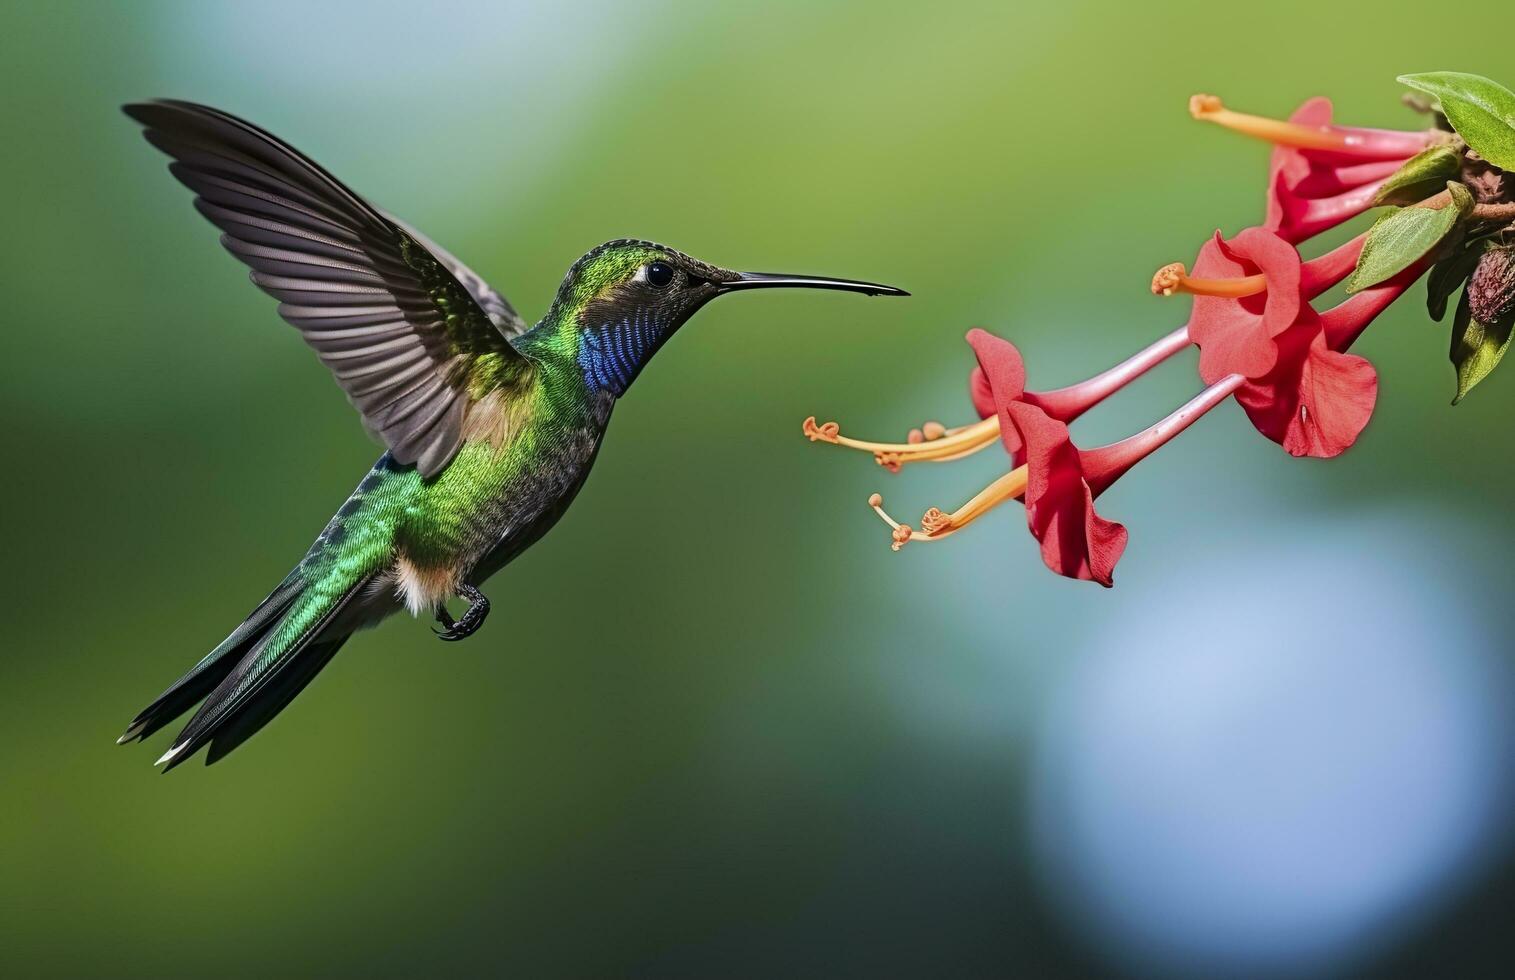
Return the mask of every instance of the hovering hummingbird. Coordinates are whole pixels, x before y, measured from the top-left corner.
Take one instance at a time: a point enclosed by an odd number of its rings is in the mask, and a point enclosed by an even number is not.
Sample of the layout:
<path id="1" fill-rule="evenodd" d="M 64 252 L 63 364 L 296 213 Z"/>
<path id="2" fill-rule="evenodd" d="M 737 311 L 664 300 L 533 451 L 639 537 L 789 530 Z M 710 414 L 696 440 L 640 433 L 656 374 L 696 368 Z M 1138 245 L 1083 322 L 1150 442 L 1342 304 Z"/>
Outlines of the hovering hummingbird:
<path id="1" fill-rule="evenodd" d="M 597 246 L 571 265 L 546 315 L 532 327 L 474 272 L 409 225 L 371 205 L 302 153 L 250 123 L 219 110 L 183 101 L 160 100 L 123 107 L 152 144 L 172 158 L 169 171 L 196 194 L 195 207 L 222 231 L 221 244 L 251 269 L 251 281 L 279 301 L 278 311 L 324 362 L 386 451 L 336 513 L 292 572 L 216 647 L 138 715 L 117 742 L 145 738 L 203 700 L 200 708 L 160 760 L 167 772 L 209 743 L 208 763 L 221 758 L 262 727 L 306 685 L 353 633 L 402 609 L 436 617 L 441 640 L 461 640 L 478 630 L 491 607 L 478 586 L 553 527 L 585 483 L 616 401 L 673 333 L 713 297 L 756 288 L 808 287 L 884 295 L 908 295 L 890 286 L 841 279 L 728 271 L 654 242 L 624 239 Z M 470 605 L 456 621 L 443 604 L 455 595 Z"/>

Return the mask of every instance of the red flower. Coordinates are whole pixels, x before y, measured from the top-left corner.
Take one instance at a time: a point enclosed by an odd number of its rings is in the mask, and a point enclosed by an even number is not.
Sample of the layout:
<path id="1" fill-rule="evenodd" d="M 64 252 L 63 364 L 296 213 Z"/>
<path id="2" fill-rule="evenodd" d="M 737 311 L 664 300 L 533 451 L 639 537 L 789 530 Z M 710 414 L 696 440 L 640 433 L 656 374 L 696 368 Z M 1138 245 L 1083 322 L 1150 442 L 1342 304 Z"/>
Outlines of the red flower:
<path id="1" fill-rule="evenodd" d="M 1191 115 L 1275 143 L 1270 166 L 1265 227 L 1295 245 L 1369 209 L 1383 182 L 1411 157 L 1441 137 L 1433 131 L 1401 131 L 1332 126 L 1332 104 L 1327 98 L 1308 99 L 1286 122 L 1226 110 L 1218 98 L 1200 95 L 1190 99 Z"/>
<path id="2" fill-rule="evenodd" d="M 923 521 L 928 536 L 956 529 L 1008 496 L 1024 496 L 1029 530 L 1039 542 L 1044 563 L 1057 574 L 1112 586 L 1113 570 L 1129 542 L 1125 526 L 1099 516 L 1093 501 L 1129 470 L 1237 390 L 1244 380 L 1235 374 L 1211 386 L 1162 421 L 1126 439 L 1094 450 L 1079 450 L 1072 442 L 1066 425 L 1020 392 L 1025 370 L 1015 346 L 979 329 L 968 334 L 997 412 L 1016 437 L 1003 439 L 1012 456 L 1025 462 L 1007 477 L 1024 474 L 1019 485 L 1005 477 L 950 517 L 932 510 Z"/>
<path id="3" fill-rule="evenodd" d="M 1377 141 L 1388 157 L 1364 162 L 1360 159 L 1343 161 L 1343 154 L 1306 149 L 1282 143 L 1275 145 L 1270 161 L 1265 226 L 1290 243 L 1297 244 L 1356 216 L 1370 207 L 1383 182 L 1429 143 L 1429 134 L 1392 134 L 1394 138 Z M 1307 100 L 1290 118 L 1289 123 L 1318 131 L 1331 128 L 1332 103 L 1324 97 Z M 1416 137 L 1408 140 L 1396 138 L 1403 136 Z"/>
<path id="4" fill-rule="evenodd" d="M 1023 360 L 1014 345 L 977 328 L 966 336 L 978 359 L 980 372 L 999 418 L 1002 443 L 1018 464 L 1024 459 L 1026 474 L 1024 492 L 1028 527 L 1040 543 L 1043 560 L 1051 570 L 1065 576 L 1112 585 L 1113 570 L 1127 544 L 1128 534 L 1123 526 L 1100 517 L 1093 506 L 1096 493 L 1085 471 L 1083 454 L 1073 445 L 1066 424 L 1049 416 L 1043 408 L 1023 400 L 1025 376 Z"/>
<path id="5" fill-rule="evenodd" d="M 1212 384 L 1234 373 L 1246 379 L 1235 395 L 1256 428 L 1294 456 L 1332 457 L 1350 447 L 1369 420 L 1376 400 L 1377 378 L 1371 364 L 1331 343 L 1322 320 L 1309 301 L 1347 276 L 1362 248 L 1361 237 L 1311 262 L 1302 264 L 1294 247 L 1263 228 L 1251 228 L 1228 241 L 1218 234 L 1202 248 L 1192 278 L 1177 264 L 1162 268 L 1154 279 L 1153 290 L 1160 293 L 1187 292 L 1196 295 L 1189 328 L 1190 338 L 1201 347 L 1199 371 L 1204 382 Z"/>

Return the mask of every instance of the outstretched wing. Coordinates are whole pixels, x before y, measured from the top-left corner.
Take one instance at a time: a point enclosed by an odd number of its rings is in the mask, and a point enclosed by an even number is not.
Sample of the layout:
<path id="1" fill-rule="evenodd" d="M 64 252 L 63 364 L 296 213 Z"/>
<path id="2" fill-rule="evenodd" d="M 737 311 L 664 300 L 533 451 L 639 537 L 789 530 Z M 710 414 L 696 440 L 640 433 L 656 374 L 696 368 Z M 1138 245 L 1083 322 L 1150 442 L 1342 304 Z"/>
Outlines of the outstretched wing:
<path id="1" fill-rule="evenodd" d="M 253 282 L 280 301 L 279 312 L 319 355 L 365 420 L 401 463 L 414 464 L 423 476 L 433 476 L 448 464 L 460 445 L 468 412 L 483 392 L 525 378 L 531 363 L 507 341 L 525 328 L 508 303 L 466 267 L 405 226 L 385 216 L 304 155 L 258 127 L 213 108 L 173 99 L 124 106 L 125 113 L 146 127 L 145 138 L 173 158 L 169 171 L 196 194 L 195 207 L 223 231 L 222 244 L 250 268 Z"/>

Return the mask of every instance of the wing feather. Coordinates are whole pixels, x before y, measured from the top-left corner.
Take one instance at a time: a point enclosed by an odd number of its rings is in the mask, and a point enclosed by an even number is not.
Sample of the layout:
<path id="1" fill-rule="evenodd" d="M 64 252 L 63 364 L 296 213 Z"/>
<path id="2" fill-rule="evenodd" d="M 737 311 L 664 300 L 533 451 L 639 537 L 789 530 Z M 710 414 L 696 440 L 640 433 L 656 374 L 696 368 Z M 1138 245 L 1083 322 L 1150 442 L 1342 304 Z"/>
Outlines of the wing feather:
<path id="1" fill-rule="evenodd" d="M 171 157 L 170 172 L 196 194 L 196 209 L 222 231 L 221 244 L 249 268 L 252 282 L 277 300 L 279 314 L 302 334 L 363 416 L 364 424 L 383 440 L 400 463 L 415 465 L 424 477 L 437 474 L 457 452 L 476 391 L 522 382 L 531 372 L 531 362 L 508 342 L 527 328 L 506 300 L 466 266 L 410 226 L 376 209 L 307 157 L 258 127 L 213 108 L 172 99 L 125 106 L 126 113 L 145 127 L 147 141 Z M 474 369 L 488 360 L 482 385 Z"/>
<path id="2" fill-rule="evenodd" d="M 434 255 L 447 267 L 504 336 L 508 338 L 519 336 L 530 327 L 502 295 L 490 287 L 480 276 L 450 253 L 412 226 L 393 215 L 385 213 L 386 217 L 414 238 Z"/>

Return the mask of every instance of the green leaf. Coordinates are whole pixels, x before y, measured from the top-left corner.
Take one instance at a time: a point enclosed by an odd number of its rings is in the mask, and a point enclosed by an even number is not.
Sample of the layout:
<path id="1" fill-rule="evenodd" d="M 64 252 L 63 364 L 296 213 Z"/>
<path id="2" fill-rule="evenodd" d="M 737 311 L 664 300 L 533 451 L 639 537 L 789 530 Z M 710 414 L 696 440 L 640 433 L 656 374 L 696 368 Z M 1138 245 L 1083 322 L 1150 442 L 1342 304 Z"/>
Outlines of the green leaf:
<path id="1" fill-rule="evenodd" d="M 1505 317 L 1491 324 L 1482 323 L 1472 317 L 1469 307 L 1469 299 L 1465 290 L 1459 303 L 1452 328 L 1450 358 L 1457 371 L 1457 392 L 1451 404 L 1456 405 L 1499 364 L 1510 344 L 1515 315 Z"/>
<path id="2" fill-rule="evenodd" d="M 1482 76 L 1457 72 L 1432 72 L 1400 76 L 1398 81 L 1412 88 L 1436 97 L 1447 119 L 1472 149 L 1491 163 L 1505 170 L 1515 170 L 1515 93 Z"/>
<path id="3" fill-rule="evenodd" d="M 1374 206 L 1387 205 L 1413 205 L 1439 191 L 1447 181 L 1461 175 L 1462 154 L 1446 145 L 1435 145 L 1427 148 L 1411 158 L 1383 184 L 1374 199 Z"/>
<path id="4" fill-rule="evenodd" d="M 1346 284 L 1346 292 L 1354 293 L 1386 280 L 1407 268 L 1425 255 L 1459 225 L 1462 220 L 1472 209 L 1474 204 L 1471 194 L 1459 183 L 1448 182 L 1447 188 L 1452 200 L 1451 205 L 1436 209 L 1421 207 L 1407 207 L 1385 214 L 1371 228 L 1355 269 Z"/>
<path id="5" fill-rule="evenodd" d="M 1455 251 L 1435 263 L 1427 278 L 1427 305 L 1428 313 L 1434 321 L 1439 322 L 1444 318 L 1450 296 L 1467 281 L 1482 254 L 1490 246 L 1490 240 L 1483 237 Z"/>

